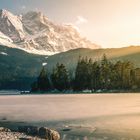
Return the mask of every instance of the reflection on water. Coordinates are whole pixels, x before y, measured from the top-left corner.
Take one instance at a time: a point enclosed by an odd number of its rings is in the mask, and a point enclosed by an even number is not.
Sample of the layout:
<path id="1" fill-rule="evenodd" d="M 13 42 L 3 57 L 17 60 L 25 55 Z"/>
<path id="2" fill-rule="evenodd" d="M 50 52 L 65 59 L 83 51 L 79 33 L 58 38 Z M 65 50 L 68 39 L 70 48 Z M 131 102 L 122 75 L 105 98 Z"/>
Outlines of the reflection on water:
<path id="1" fill-rule="evenodd" d="M 98 94 L 94 95 L 28 95 L 0 96 L 0 119 L 3 121 L 9 120 L 7 121 L 25 121 L 29 123 L 34 123 L 34 125 L 41 125 L 47 126 L 51 128 L 57 129 L 61 134 L 62 140 L 110 140 L 114 139 L 115 140 L 119 140 L 140 139 L 140 106 L 140 94 Z M 4 120 L 1 118 L 5 118 Z"/>

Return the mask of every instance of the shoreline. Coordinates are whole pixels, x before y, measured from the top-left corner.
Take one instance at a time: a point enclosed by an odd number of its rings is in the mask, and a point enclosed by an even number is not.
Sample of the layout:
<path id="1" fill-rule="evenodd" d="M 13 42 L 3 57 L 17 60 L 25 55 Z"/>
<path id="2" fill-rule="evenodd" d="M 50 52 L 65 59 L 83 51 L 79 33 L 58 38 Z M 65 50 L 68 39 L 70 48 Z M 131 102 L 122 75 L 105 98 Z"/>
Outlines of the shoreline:
<path id="1" fill-rule="evenodd" d="M 139 118 L 139 114 L 128 114 L 130 115 L 125 114 L 123 115 L 103 116 L 93 118 L 89 119 L 82 119 L 62 121 L 50 122 L 50 125 L 49 122 L 26 122 L 6 121 L 5 122 L 0 120 L 0 125 L 4 125 L 6 127 L 10 126 L 12 127 L 21 126 L 25 126 L 29 125 L 34 126 L 41 126 L 43 123 L 45 127 L 47 124 L 49 127 L 50 128 L 58 131 L 61 136 L 61 139 L 65 140 L 70 139 L 70 140 L 85 139 L 83 138 L 90 140 L 94 139 L 99 140 L 113 140 L 111 139 L 117 140 L 124 139 L 122 140 L 135 139 L 140 139 L 139 130 L 140 132 L 140 126 L 138 126 L 139 122 L 137 125 L 137 127 L 131 126 L 131 122 L 130 124 L 127 124 L 128 121 L 135 118 Z M 87 120 L 92 123 L 89 125 L 86 124 Z M 121 120 L 121 125 L 125 128 L 121 129 L 120 128 L 120 122 Z M 112 121 L 116 121 L 115 124 L 114 123 L 112 127 Z M 64 124 L 63 126 L 59 124 Z M 105 126 L 103 125 L 106 124 Z M 41 139 L 36 139 L 39 140 Z M 51 126 L 52 124 L 52 128 Z"/>
<path id="2" fill-rule="evenodd" d="M 140 94 L 140 90 L 139 92 L 112 92 L 108 93 L 110 92 L 95 93 L 61 93 L 63 92 L 57 93 L 49 93 L 51 92 L 47 93 L 35 93 L 21 94 L 22 93 L 14 94 L 4 94 L 0 93 L 0 96 L 26 96 L 27 95 L 32 96 L 32 95 L 36 96 L 41 95 L 39 96 L 46 95 L 55 95 L 53 96 L 58 95 L 110 95 L 108 94 L 112 95 L 115 94 L 115 95 L 119 94 L 117 95 L 122 94 Z"/>
<path id="3" fill-rule="evenodd" d="M 140 95 L 136 93 L 136 94 L 127 93 L 117 94 L 111 94 L 109 93 L 105 95 L 101 94 L 56 94 L 30 95 L 2 96 L 0 98 L 0 114 L 1 112 L 0 119 L 0 126 L 4 126 L 10 128 L 16 129 L 18 125 L 24 126 L 26 125 L 46 127 L 57 130 L 60 134 L 63 140 L 72 140 L 83 139 L 94 140 L 92 139 L 101 140 L 113 140 L 111 139 L 117 140 L 124 139 L 122 140 L 135 139 L 140 139 L 139 130 L 140 132 L 140 125 L 139 127 L 140 121 L 139 115 L 140 101 Z"/>
<path id="4" fill-rule="evenodd" d="M 65 91 L 59 92 L 61 91 L 55 92 L 51 91 L 37 92 L 24 91 L 14 90 L 0 90 L 0 96 L 2 95 L 3 97 L 3 95 L 7 96 L 12 95 L 91 95 L 102 94 L 100 95 L 107 94 L 139 94 L 140 92 L 140 90 L 136 91 L 135 89 L 135 91 L 131 90 L 110 90 L 106 91 L 108 90 L 97 92 L 99 91 L 95 92 L 91 92 L 75 91 Z"/>

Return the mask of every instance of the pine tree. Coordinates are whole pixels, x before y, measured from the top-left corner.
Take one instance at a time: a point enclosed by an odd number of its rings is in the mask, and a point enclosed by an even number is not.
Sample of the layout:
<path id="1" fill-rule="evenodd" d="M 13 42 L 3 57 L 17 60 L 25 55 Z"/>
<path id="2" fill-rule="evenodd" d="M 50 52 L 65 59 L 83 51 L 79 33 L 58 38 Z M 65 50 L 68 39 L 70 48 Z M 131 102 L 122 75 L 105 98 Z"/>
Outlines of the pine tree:
<path id="1" fill-rule="evenodd" d="M 32 83 L 31 88 L 31 92 L 35 92 L 38 91 L 38 86 L 37 81 L 36 81 Z"/>
<path id="2" fill-rule="evenodd" d="M 49 79 L 47 73 L 45 69 L 45 67 L 43 67 L 38 78 L 37 77 L 38 90 L 42 91 L 46 91 L 51 89 L 51 87 Z"/>
<path id="3" fill-rule="evenodd" d="M 122 69 L 123 77 L 122 75 L 123 81 L 123 88 L 126 89 L 130 89 L 131 87 L 131 82 L 132 84 L 131 77 L 131 73 L 133 69 L 133 64 L 131 62 L 127 61 L 123 63 Z"/>
<path id="4" fill-rule="evenodd" d="M 117 61 L 114 65 L 113 69 L 113 73 L 111 77 L 112 88 L 115 89 L 122 89 L 123 80 L 122 76 L 123 78 L 123 67 L 122 69 L 123 63 L 121 61 Z"/>
<path id="5" fill-rule="evenodd" d="M 92 71 L 91 75 L 92 83 L 92 90 L 93 90 L 97 91 L 95 90 L 100 89 L 101 86 L 100 85 L 101 81 L 100 76 L 100 67 L 98 63 L 96 62 L 98 61 L 95 61 L 92 66 Z"/>
<path id="6" fill-rule="evenodd" d="M 90 83 L 88 66 L 88 61 L 87 57 L 85 58 L 79 59 L 79 61 L 78 61 L 75 73 L 75 77 L 74 84 L 75 82 L 74 86 L 74 89 L 79 91 L 84 90 L 89 88 L 89 83 Z"/>
<path id="7" fill-rule="evenodd" d="M 91 58 L 88 60 L 87 68 L 88 67 L 87 71 L 88 73 L 87 77 L 88 75 L 87 79 L 88 87 L 87 88 L 91 90 L 93 90 L 94 79 L 93 74 L 93 62 Z"/>
<path id="8" fill-rule="evenodd" d="M 56 66 L 56 68 L 54 68 L 52 74 L 51 73 L 51 78 L 54 88 L 60 90 L 60 91 L 67 90 L 70 88 L 70 82 L 68 70 L 66 69 L 65 65 L 61 64 L 58 63 Z"/>
<path id="9" fill-rule="evenodd" d="M 102 81 L 101 84 L 102 89 L 108 89 L 110 85 L 110 75 L 111 71 L 110 67 L 110 63 L 107 58 L 105 54 L 104 54 L 102 59 L 101 62 L 100 72 L 101 80 Z"/>
<path id="10" fill-rule="evenodd" d="M 131 79 L 132 83 L 131 81 L 132 89 L 140 89 L 140 68 L 136 68 L 132 70 L 131 73 Z"/>

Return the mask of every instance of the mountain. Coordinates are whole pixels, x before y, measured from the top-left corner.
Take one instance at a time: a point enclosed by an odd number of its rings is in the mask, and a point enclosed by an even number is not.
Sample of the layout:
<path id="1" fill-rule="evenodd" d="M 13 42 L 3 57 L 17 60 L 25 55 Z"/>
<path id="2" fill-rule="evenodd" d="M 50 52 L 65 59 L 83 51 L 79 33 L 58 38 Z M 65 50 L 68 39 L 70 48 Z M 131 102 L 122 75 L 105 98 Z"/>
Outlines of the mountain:
<path id="1" fill-rule="evenodd" d="M 58 24 L 54 23 L 47 18 L 44 14 L 40 12 L 36 12 L 32 11 L 22 15 L 17 16 L 6 10 L 0 10 L 0 32 L 1 32 L 0 36 L 5 36 L 0 42 L 1 45 L 5 45 L 11 47 L 22 49 L 30 53 L 41 54 L 51 55 L 54 54 L 67 51 L 72 49 L 83 48 L 87 48 L 96 49 L 101 47 L 95 44 L 94 44 L 85 38 L 81 36 L 78 30 L 72 25 Z"/>
<path id="2" fill-rule="evenodd" d="M 47 68 L 49 74 L 52 72 L 53 66 L 54 68 L 57 62 L 65 64 L 71 73 L 71 75 L 76 67 L 79 56 L 88 57 L 93 59 L 94 60 L 100 60 L 104 53 L 105 54 L 106 54 L 109 59 L 114 62 L 118 60 L 126 61 L 128 60 L 134 63 L 136 67 L 140 67 L 140 62 L 139 64 L 140 56 L 140 46 L 132 46 L 124 48 L 108 49 L 100 49 L 94 50 L 85 48 L 72 50 L 65 52 L 64 52 L 50 56 L 49 57 L 45 55 L 39 55 L 28 53 L 25 51 L 18 49 L 8 47 L 0 45 L 0 89 L 30 89 L 30 86 L 32 82 L 36 79 L 43 65 Z"/>
<path id="3" fill-rule="evenodd" d="M 53 68 L 58 62 L 61 63 L 65 64 L 70 71 L 75 69 L 79 56 L 84 57 L 92 58 L 93 60 L 97 60 L 97 61 L 101 60 L 102 57 L 105 53 L 107 57 L 107 58 L 114 62 L 118 60 L 126 61 L 130 61 L 133 62 L 136 67 L 140 67 L 140 61 L 139 63 L 140 57 L 140 46 L 128 46 L 130 47 L 118 48 L 101 49 L 97 49 L 93 50 L 91 49 L 83 48 L 72 50 L 65 52 L 54 55 L 49 57 L 47 60 L 48 65 L 47 66 L 50 71 L 53 69 Z"/>
<path id="4" fill-rule="evenodd" d="M 11 46 L 12 48 L 13 44 L 12 45 L 13 42 L 9 37 L 5 35 L 1 32 L 0 33 L 0 41 L 1 45 Z"/>
<path id="5" fill-rule="evenodd" d="M 20 16 L 13 15 L 13 14 L 8 11 L 3 9 L 4 10 L 0 10 L 0 31 L 7 36 L 13 40 L 13 42 L 18 42 L 24 39 L 25 37 L 24 31 L 23 29 L 23 25 Z"/>
<path id="6" fill-rule="evenodd" d="M 11 48 L 0 45 L 0 89 L 29 89 L 31 84 L 35 79 L 39 73 L 42 67 L 42 65 L 45 61 L 46 63 L 46 56 L 31 54 L 19 49 Z"/>

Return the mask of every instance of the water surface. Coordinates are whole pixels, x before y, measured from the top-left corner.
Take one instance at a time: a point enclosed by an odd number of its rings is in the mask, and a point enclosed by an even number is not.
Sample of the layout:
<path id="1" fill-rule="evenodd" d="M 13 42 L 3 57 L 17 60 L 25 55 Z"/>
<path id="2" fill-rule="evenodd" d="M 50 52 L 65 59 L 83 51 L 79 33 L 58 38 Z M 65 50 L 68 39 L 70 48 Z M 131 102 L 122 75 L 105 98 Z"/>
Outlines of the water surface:
<path id="1" fill-rule="evenodd" d="M 51 128 L 56 129 L 60 132 L 62 136 L 61 136 L 63 140 L 107 140 L 125 140 L 140 139 L 140 94 L 92 94 L 94 95 L 88 94 L 83 95 L 77 94 L 72 94 L 66 95 L 63 94 L 59 95 L 12 95 L 0 96 L 0 114 L 1 124 L 6 124 L 11 125 L 16 124 L 15 122 L 19 123 L 24 125 L 25 123 L 20 122 L 33 123 L 34 125 L 47 126 Z"/>

